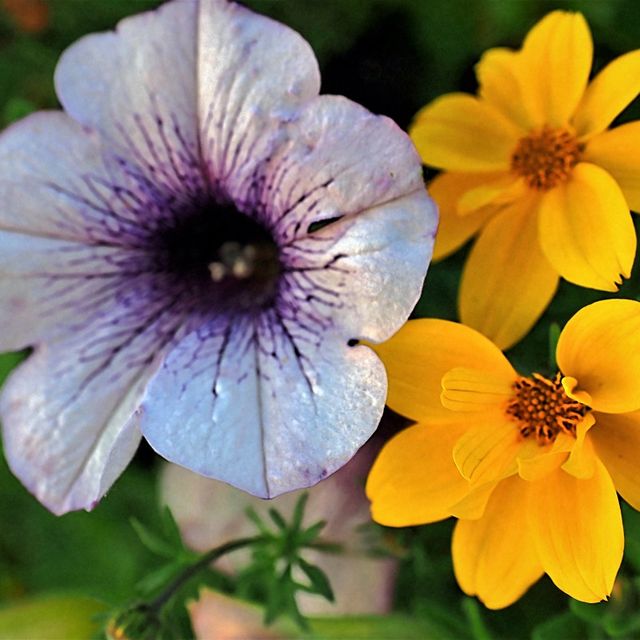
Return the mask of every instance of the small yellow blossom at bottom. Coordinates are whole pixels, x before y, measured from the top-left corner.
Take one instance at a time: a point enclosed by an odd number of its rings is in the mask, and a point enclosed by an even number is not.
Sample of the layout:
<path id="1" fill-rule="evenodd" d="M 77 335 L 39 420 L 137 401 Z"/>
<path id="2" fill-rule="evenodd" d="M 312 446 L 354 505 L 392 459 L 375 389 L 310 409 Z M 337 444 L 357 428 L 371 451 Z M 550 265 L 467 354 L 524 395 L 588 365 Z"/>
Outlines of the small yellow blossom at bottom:
<path id="1" fill-rule="evenodd" d="M 456 578 L 465 594 L 478 596 L 487 607 L 496 609 L 510 605 L 546 572 L 557 586 L 578 601 L 598 602 L 610 596 L 623 553 L 624 534 L 617 492 L 633 507 L 640 510 L 640 302 L 619 299 L 598 302 L 581 309 L 566 325 L 558 341 L 556 357 L 560 371 L 553 376 L 520 376 L 493 342 L 469 327 L 440 319 L 411 320 L 394 338 L 375 348 L 386 366 L 389 378 L 388 406 L 418 422 L 388 441 L 372 468 L 367 485 L 374 521 L 396 527 L 431 523 L 454 515 L 458 520 L 451 545 Z"/>

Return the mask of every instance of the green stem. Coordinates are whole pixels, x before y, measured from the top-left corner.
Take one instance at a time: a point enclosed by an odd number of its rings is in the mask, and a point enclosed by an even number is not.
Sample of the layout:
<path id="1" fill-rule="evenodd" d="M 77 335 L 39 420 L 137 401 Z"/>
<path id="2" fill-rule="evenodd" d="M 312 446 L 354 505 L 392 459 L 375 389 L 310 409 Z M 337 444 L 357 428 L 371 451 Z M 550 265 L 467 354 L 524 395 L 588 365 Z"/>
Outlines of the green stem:
<path id="1" fill-rule="evenodd" d="M 234 551 L 251 545 L 264 540 L 265 536 L 256 536 L 248 538 L 238 539 L 214 548 L 204 554 L 193 564 L 187 568 L 179 575 L 154 599 L 148 603 L 148 608 L 153 611 L 158 612 L 176 592 L 187 582 L 199 572 L 224 555 Z"/>

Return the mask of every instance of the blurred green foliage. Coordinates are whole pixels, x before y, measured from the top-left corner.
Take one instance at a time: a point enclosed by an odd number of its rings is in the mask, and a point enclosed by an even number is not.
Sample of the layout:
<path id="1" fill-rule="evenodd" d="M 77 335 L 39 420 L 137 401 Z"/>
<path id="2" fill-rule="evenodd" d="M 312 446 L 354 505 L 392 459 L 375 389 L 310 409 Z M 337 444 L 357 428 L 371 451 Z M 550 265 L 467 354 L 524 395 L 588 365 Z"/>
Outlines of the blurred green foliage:
<path id="1" fill-rule="evenodd" d="M 414 113 L 435 96 L 454 90 L 475 91 L 474 64 L 486 48 L 499 45 L 518 46 L 527 30 L 545 13 L 558 7 L 583 11 L 590 23 L 596 44 L 596 69 L 620 54 L 640 46 L 640 3 L 634 0 L 248 0 L 244 3 L 297 29 L 312 43 L 323 71 L 323 92 L 343 94 L 407 127 Z M 134 516 L 151 531 L 162 530 L 156 495 L 157 460 L 144 450 L 94 512 L 55 517 L 45 511 L 12 476 L 4 461 L 0 461 L 0 637 L 37 637 L 45 627 L 49 637 L 56 637 L 56 620 L 62 637 L 90 637 L 88 619 L 101 605 L 112 607 L 132 599 L 137 582 L 157 569 L 157 559 L 139 541 L 129 519 Z M 640 637 L 640 515 L 625 505 L 626 555 L 614 593 L 608 604 L 586 605 L 570 601 L 545 578 L 509 609 L 493 613 L 461 594 L 454 581 L 449 550 L 452 522 L 402 530 L 379 529 L 384 549 L 401 557 L 394 614 L 383 619 L 365 618 L 313 621 L 310 637 L 343 638 L 422 638 L 487 640 L 512 637 L 556 640 Z M 61 50 L 86 33 L 112 28 L 120 18 L 158 5 L 158 0 L 50 0 L 48 26 L 36 34 L 21 32 L 12 16 L 0 9 L 0 126 L 5 126 L 36 109 L 58 108 L 52 75 Z M 585 304 L 609 296 L 562 283 L 556 298 L 532 333 L 508 354 L 522 373 L 553 368 L 549 345 L 568 318 Z M 414 315 L 456 319 L 456 294 L 465 250 L 432 267 Z M 617 296 L 640 298 L 640 281 L 636 270 Z M 11 353 L 0 358 L 0 380 L 23 357 Z M 640 104 L 632 105 L 618 121 L 640 118 Z M 23 627 L 29 621 L 46 626 Z M 66 596 L 41 596 L 62 591 Z"/>

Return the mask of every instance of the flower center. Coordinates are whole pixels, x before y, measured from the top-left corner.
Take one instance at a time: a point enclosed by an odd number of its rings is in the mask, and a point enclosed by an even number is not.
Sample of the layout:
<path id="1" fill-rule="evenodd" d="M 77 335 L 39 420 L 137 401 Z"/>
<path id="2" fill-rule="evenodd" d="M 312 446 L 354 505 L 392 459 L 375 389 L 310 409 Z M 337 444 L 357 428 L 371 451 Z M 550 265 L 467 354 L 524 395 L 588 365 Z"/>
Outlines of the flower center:
<path id="1" fill-rule="evenodd" d="M 195 289 L 194 294 L 205 298 L 217 306 L 240 308 L 260 306 L 271 301 L 274 295 L 281 268 L 278 247 L 271 234 L 266 228 L 231 205 L 210 204 L 185 213 L 165 229 L 160 231 L 154 242 L 156 268 L 176 276 L 185 288 Z"/>
<path id="2" fill-rule="evenodd" d="M 561 383 L 562 376 L 559 372 L 551 381 L 540 374 L 535 373 L 530 377 L 519 377 L 514 384 L 515 397 L 508 404 L 506 413 L 511 416 L 518 422 L 520 432 L 524 438 L 534 435 L 540 447 L 554 442 L 558 434 L 562 432 L 575 436 L 577 426 L 584 416 L 590 409 L 586 406 L 574 400 L 567 396 Z"/>
<path id="3" fill-rule="evenodd" d="M 551 189 L 560 183 L 567 180 L 575 166 L 579 161 L 584 150 L 584 145 L 578 141 L 574 134 L 564 129 L 552 129 L 545 126 L 543 129 L 519 140 L 511 158 L 511 168 L 513 172 L 522 176 L 530 188 L 543 191 Z"/>

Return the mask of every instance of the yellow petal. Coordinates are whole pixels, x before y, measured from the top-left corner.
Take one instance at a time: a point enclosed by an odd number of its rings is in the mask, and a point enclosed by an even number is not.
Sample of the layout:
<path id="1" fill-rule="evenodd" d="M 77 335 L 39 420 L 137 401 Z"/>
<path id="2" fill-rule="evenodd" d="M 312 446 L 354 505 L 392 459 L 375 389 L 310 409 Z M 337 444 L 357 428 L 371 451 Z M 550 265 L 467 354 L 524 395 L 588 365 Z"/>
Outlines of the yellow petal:
<path id="1" fill-rule="evenodd" d="M 584 93 L 588 80 L 592 61 L 593 45 L 588 25 L 581 14 L 562 11 L 554 11 L 546 16 L 532 28 L 525 39 L 521 53 L 522 77 L 522 98 L 525 105 L 532 114 L 537 125 L 548 125 L 554 127 L 566 125 L 576 109 Z"/>
<path id="2" fill-rule="evenodd" d="M 458 214 L 466 217 L 469 213 L 473 213 L 482 208 L 490 205 L 498 208 L 511 203 L 526 194 L 526 186 L 523 179 L 517 177 L 512 174 L 500 174 L 498 177 L 470 190 L 464 193 L 460 198 L 458 202 Z"/>
<path id="3" fill-rule="evenodd" d="M 453 411 L 474 412 L 481 412 L 493 408 L 502 409 L 514 394 L 513 384 L 514 380 L 513 375 L 506 371 L 496 372 L 473 369 L 466 367 L 456 367 L 446 373 L 442 379 L 442 386 L 441 401 L 444 407 Z"/>
<path id="4" fill-rule="evenodd" d="M 442 169 L 465 172 L 506 171 L 510 169 L 510 156 L 522 133 L 496 110 L 488 104 L 471 95 L 460 93 L 455 93 L 440 97 L 422 109 L 417 115 L 409 130 L 410 135 L 424 163 Z"/>
<path id="5" fill-rule="evenodd" d="M 584 390 L 579 388 L 577 379 L 571 376 L 563 376 L 561 382 L 564 390 L 568 397 L 590 407 L 592 406 L 592 399 L 589 393 Z"/>
<path id="6" fill-rule="evenodd" d="M 518 468 L 518 473 L 523 480 L 534 481 L 545 477 L 564 463 L 575 444 L 575 437 L 560 431 L 552 445 L 541 447 L 533 438 L 529 438 L 519 452 L 517 460 Z"/>
<path id="7" fill-rule="evenodd" d="M 486 225 L 472 249 L 464 268 L 459 295 L 460 316 L 463 323 L 473 327 L 490 338 L 501 348 L 508 348 L 522 338 L 533 326 L 550 302 L 557 288 L 558 276 L 542 253 L 537 239 L 536 200 L 532 198 L 522 200 L 507 207 Z"/>
<path id="8" fill-rule="evenodd" d="M 372 346 L 384 362 L 389 380 L 389 389 L 387 403 L 393 410 L 416 420 L 435 421 L 440 420 L 451 421 L 455 414 L 442 406 L 440 399 L 442 378 L 447 371 L 462 365 L 500 375 L 516 377 L 516 373 L 499 349 L 481 334 L 461 324 L 437 319 L 420 319 L 410 321 L 387 342 Z"/>
<path id="9" fill-rule="evenodd" d="M 539 226 L 540 243 L 548 260 L 565 279 L 578 285 L 615 292 L 623 277 L 629 277 L 636 250 L 636 236 L 630 213 L 622 192 L 612 177 L 603 169 L 590 163 L 580 163 L 575 167 L 570 180 L 544 194 L 540 205 Z"/>
<path id="10" fill-rule="evenodd" d="M 640 212 L 640 121 L 634 121 L 597 135 L 588 142 L 584 155 L 585 160 L 600 166 L 610 173 L 621 188 L 630 209 Z"/>
<path id="11" fill-rule="evenodd" d="M 610 594 L 622 557 L 624 541 L 623 528 L 618 500 L 612 480 L 600 461 L 596 459 L 595 472 L 590 479 L 578 479 L 559 469 L 539 482 L 530 483 L 528 520 L 538 554 L 544 568 L 556 585 L 575 599 L 587 602 L 597 602 L 604 599 Z"/>
<path id="12" fill-rule="evenodd" d="M 523 103 L 519 78 L 521 72 L 520 67 L 520 55 L 512 50 L 504 48 L 496 48 L 485 51 L 475 69 L 479 85 L 479 95 L 502 113 L 506 117 L 518 125 L 524 130 L 529 129 L 534 124 Z"/>
<path id="13" fill-rule="evenodd" d="M 627 412 L 640 408 L 640 301 L 613 299 L 596 302 L 581 309 L 569 320 L 559 337 L 556 354 L 557 363 L 562 372 L 578 380 L 578 390 L 583 390 L 591 397 L 590 406 L 598 412 L 617 413 Z"/>
<path id="14" fill-rule="evenodd" d="M 452 452 L 454 444 L 467 427 L 461 422 L 435 425 L 416 424 L 399 433 L 386 444 L 373 465 L 367 481 L 366 491 L 371 503 L 372 519 L 387 526 L 405 526 L 418 525 L 443 519 L 451 516 L 451 507 L 465 497 L 469 491 L 469 484 L 459 473 L 453 461 Z"/>
<path id="15" fill-rule="evenodd" d="M 488 411 L 485 423 L 471 426 L 456 443 L 453 449 L 453 459 L 460 473 L 473 484 L 480 484 L 501 479 L 517 472 L 517 458 L 519 451 L 523 444 L 523 440 L 515 423 L 499 411 L 495 411 L 491 421 Z"/>
<path id="16" fill-rule="evenodd" d="M 535 546 L 528 527 L 525 508 L 527 484 L 516 476 L 500 483 L 492 493 L 483 516 L 477 520 L 459 520 L 453 533 L 452 550 L 455 575 L 463 591 L 469 595 L 477 595 L 489 609 L 498 609 L 510 605 L 523 595 L 525 591 L 543 575 L 542 566 L 535 551 Z"/>
<path id="17" fill-rule="evenodd" d="M 566 452 L 556 452 L 548 451 L 538 456 L 529 458 L 517 458 L 518 470 L 518 474 L 523 480 L 534 481 L 544 478 L 554 471 L 564 463 L 568 455 Z"/>
<path id="18" fill-rule="evenodd" d="M 577 427 L 575 443 L 566 462 L 562 465 L 562 469 L 566 472 L 580 479 L 591 478 L 595 470 L 595 465 L 596 457 L 591 439 L 586 437 L 588 432 L 595 423 L 594 417 L 592 413 L 587 413 Z"/>
<path id="19" fill-rule="evenodd" d="M 596 426 L 590 431 L 590 438 L 594 444 L 596 451 L 612 478 L 617 490 L 628 503 L 636 509 L 640 511 L 640 411 L 622 414 L 614 414 L 596 413 Z"/>
<path id="20" fill-rule="evenodd" d="M 486 483 L 476 486 L 459 502 L 451 508 L 451 515 L 461 519 L 479 519 L 484 513 L 488 501 L 492 493 L 499 481 Z"/>
<path id="21" fill-rule="evenodd" d="M 473 215 L 462 216 L 458 214 L 458 202 L 464 193 L 479 186 L 501 174 L 476 174 L 454 173 L 441 173 L 428 186 L 430 195 L 438 205 L 440 216 L 439 226 L 434 249 L 433 259 L 438 260 L 444 258 L 457 250 L 478 231 L 495 212 L 497 208 L 484 207 L 473 212 Z"/>
<path id="22" fill-rule="evenodd" d="M 582 137 L 588 136 L 605 131 L 618 114 L 624 110 L 640 91 L 640 50 L 636 50 L 616 58 L 601 71 L 588 86 L 574 117 L 573 124 L 578 135 Z"/>

